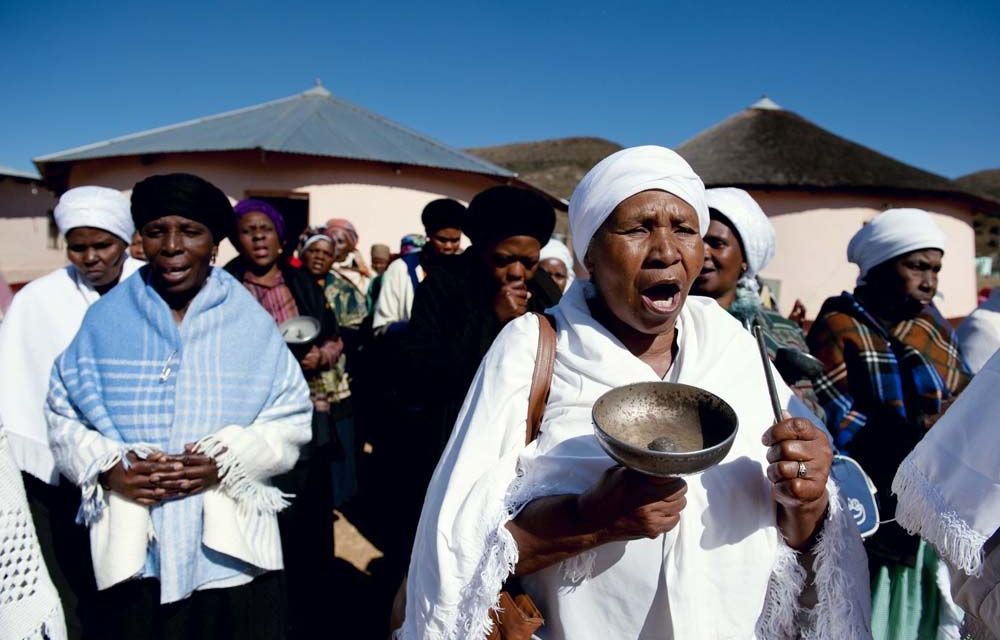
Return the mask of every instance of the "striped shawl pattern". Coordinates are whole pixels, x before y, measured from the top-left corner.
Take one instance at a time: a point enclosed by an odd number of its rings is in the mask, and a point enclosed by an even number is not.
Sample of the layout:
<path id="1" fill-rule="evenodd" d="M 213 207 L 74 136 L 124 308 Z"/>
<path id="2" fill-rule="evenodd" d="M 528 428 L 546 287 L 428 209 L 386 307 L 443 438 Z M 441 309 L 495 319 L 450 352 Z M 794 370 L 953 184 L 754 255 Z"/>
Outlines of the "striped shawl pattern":
<path id="1" fill-rule="evenodd" d="M 223 479 L 220 487 L 205 493 L 161 503 L 150 509 L 151 538 L 142 575 L 159 577 L 162 603 L 180 600 L 202 585 L 227 581 L 281 567 L 280 546 L 254 547 L 254 541 L 277 536 L 275 512 L 286 504 L 285 498 L 267 479 L 293 467 L 300 446 L 310 438 L 311 404 L 303 375 L 271 319 L 236 279 L 215 268 L 178 326 L 168 307 L 148 281 L 148 267 L 138 275 L 122 283 L 90 308 L 79 333 L 53 367 L 47 411 L 55 458 L 61 471 L 84 490 L 79 520 L 93 527 L 104 517 L 108 499 L 96 480 L 99 473 L 117 463 L 129 449 L 144 454 L 156 450 L 179 454 L 187 443 L 198 443 L 199 450 L 216 458 Z M 227 534 L 246 549 L 239 560 L 211 546 L 204 523 L 212 519 L 206 504 L 218 499 L 217 492 L 224 493 L 239 505 L 236 528 Z"/>

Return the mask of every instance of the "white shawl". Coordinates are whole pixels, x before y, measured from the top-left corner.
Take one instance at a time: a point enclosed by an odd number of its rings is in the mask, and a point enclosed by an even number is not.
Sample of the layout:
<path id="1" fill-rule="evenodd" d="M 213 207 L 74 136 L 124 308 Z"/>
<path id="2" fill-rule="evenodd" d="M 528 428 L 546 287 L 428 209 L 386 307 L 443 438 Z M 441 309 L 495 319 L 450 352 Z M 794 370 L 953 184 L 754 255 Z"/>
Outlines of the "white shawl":
<path id="1" fill-rule="evenodd" d="M 69 345 L 79 328 L 87 309 L 101 297 L 80 275 L 73 265 L 67 265 L 28 284 L 15 296 L 8 313 L 0 327 L 0 418 L 8 433 L 11 454 L 20 469 L 50 484 L 57 484 L 59 476 L 49 444 L 48 427 L 43 410 L 49 385 L 49 378 L 55 358 Z M 121 281 L 128 277 L 145 263 L 126 256 Z"/>
<path id="2" fill-rule="evenodd" d="M 547 619 L 538 636 L 545 639 L 790 637 L 796 634 L 796 616 L 811 621 L 817 638 L 868 637 L 869 601 L 865 555 L 857 530 L 830 482 L 831 510 L 815 552 L 819 605 L 811 612 L 799 612 L 797 599 L 806 577 L 775 526 L 775 509 L 766 475 L 766 449 L 759 439 L 773 421 L 763 374 L 753 339 L 733 318 L 707 298 L 689 298 L 680 316 L 679 355 L 668 376 L 673 380 L 699 386 L 722 396 L 738 413 L 741 431 L 724 463 L 702 474 L 688 477 L 687 506 L 676 529 L 656 539 L 607 544 L 522 580 Z M 557 355 L 551 391 L 539 439 L 523 447 L 528 392 L 539 330 L 534 317 L 522 317 L 506 326 L 482 362 L 426 496 L 408 575 L 406 620 L 397 637 L 405 639 L 468 639 L 484 637 L 488 628 L 487 613 L 516 562 L 519 550 L 504 525 L 526 503 L 541 496 L 581 492 L 612 464 L 592 436 L 591 407 L 601 393 L 619 385 L 659 379 L 651 368 L 633 356 L 590 315 L 582 283 L 576 282 L 553 312 L 557 321 Z M 781 395 L 786 406 L 793 395 L 781 384 Z"/>
<path id="3" fill-rule="evenodd" d="M 1000 400 L 996 392 L 1000 387 L 1000 351 L 989 361 L 940 420 L 901 464 L 893 481 L 892 490 L 898 497 L 896 519 L 900 525 L 934 545 L 942 556 L 959 569 L 970 575 L 979 575 L 983 562 L 983 545 L 1000 528 L 1000 440 L 997 435 Z"/>
<path id="4" fill-rule="evenodd" d="M 993 288 L 987 300 L 970 314 L 960 325 L 956 331 L 956 336 L 959 342 L 962 354 L 973 373 L 978 373 L 994 353 L 1000 349 L 1000 286 Z"/>

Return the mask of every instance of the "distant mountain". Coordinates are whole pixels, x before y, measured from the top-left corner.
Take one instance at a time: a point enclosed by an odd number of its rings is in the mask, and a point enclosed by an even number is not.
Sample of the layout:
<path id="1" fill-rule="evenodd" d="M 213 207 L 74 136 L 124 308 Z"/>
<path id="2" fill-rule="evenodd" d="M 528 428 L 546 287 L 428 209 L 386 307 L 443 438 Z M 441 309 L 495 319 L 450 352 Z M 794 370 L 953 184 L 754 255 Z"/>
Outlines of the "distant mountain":
<path id="1" fill-rule="evenodd" d="M 520 178 L 549 193 L 568 200 L 580 179 L 601 159 L 622 148 L 618 143 L 594 137 L 574 137 L 465 149 L 469 153 L 518 173 Z"/>

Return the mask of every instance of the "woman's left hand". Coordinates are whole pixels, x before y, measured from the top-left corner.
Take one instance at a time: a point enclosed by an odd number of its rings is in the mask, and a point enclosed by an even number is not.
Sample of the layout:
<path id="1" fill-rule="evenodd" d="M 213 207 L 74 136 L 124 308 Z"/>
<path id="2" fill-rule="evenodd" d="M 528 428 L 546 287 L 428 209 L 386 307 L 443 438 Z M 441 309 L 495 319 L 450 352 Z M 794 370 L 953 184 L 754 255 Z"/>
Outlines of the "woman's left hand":
<path id="1" fill-rule="evenodd" d="M 767 476 L 772 484 L 772 495 L 782 509 L 779 515 L 779 524 L 790 546 L 797 548 L 807 545 L 816 532 L 828 504 L 826 486 L 832 464 L 833 454 L 829 441 L 825 434 L 807 419 L 787 417 L 766 431 L 762 438 L 763 445 L 768 446 L 767 459 L 770 464 L 767 469 Z"/>
<path id="2" fill-rule="evenodd" d="M 220 483 L 218 466 L 213 458 L 196 453 L 194 443 L 185 444 L 185 450 L 184 454 L 165 456 L 170 461 L 183 463 L 183 468 L 177 471 L 162 473 L 155 473 L 149 478 L 155 486 L 161 487 L 180 497 L 195 494 L 210 488 Z"/>
<path id="3" fill-rule="evenodd" d="M 303 358 L 301 359 L 300 364 L 303 370 L 308 371 L 313 371 L 319 369 L 322 361 L 322 355 L 319 348 L 317 346 L 313 345 Z"/>

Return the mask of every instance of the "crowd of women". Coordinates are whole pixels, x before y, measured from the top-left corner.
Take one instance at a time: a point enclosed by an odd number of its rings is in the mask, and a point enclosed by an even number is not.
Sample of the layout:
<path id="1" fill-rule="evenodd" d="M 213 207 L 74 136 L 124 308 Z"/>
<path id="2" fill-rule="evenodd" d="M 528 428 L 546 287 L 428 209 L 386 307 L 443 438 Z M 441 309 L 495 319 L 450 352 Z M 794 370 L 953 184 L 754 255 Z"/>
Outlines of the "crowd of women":
<path id="1" fill-rule="evenodd" d="M 332 589 L 334 509 L 364 502 L 381 515 L 378 542 L 395 561 L 396 603 L 362 625 L 376 638 L 418 639 L 890 638 L 999 637 L 1000 440 L 991 429 L 1000 413 L 997 315 L 987 303 L 956 334 L 933 306 L 946 240 L 927 211 L 894 208 L 876 215 L 851 241 L 846 258 L 860 268 L 857 288 L 830 296 L 806 332 L 802 307 L 784 318 L 758 276 L 778 250 L 768 216 L 745 190 L 706 188 L 685 161 L 669 149 L 647 145 L 619 151 L 597 164 L 577 186 L 569 205 L 571 249 L 554 238 L 555 214 L 548 200 L 531 190 L 498 185 L 462 203 L 434 200 L 422 212 L 423 233 L 372 248 L 370 266 L 357 249 L 359 237 L 350 220 L 336 217 L 293 238 L 279 209 L 263 200 L 230 201 L 215 185 L 190 174 L 155 175 L 135 184 L 130 199 L 112 189 L 79 186 L 63 194 L 54 212 L 71 263 L 20 290 L 0 324 L 0 638 L 338 638 L 339 619 L 354 615 Z M 739 417 L 735 441 L 724 462 L 688 477 L 654 478 L 616 464 L 594 438 L 591 410 L 601 393 L 644 380 L 691 384 L 721 397 Z M 836 469 L 845 455 L 861 466 L 862 491 L 878 495 L 877 529 L 859 530 L 861 503 Z M 554 361 L 542 412 L 530 417 L 541 347 L 554 328 Z M 753 330 L 759 330 L 773 367 L 783 419 L 777 421 Z M 224 238 L 240 253 L 222 268 L 213 263 Z"/>

